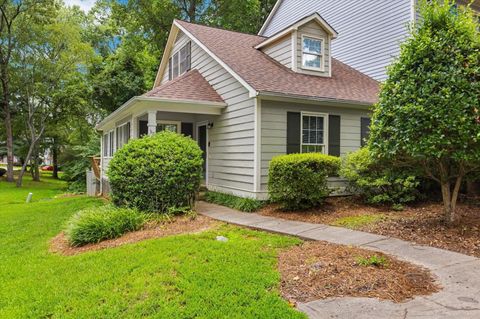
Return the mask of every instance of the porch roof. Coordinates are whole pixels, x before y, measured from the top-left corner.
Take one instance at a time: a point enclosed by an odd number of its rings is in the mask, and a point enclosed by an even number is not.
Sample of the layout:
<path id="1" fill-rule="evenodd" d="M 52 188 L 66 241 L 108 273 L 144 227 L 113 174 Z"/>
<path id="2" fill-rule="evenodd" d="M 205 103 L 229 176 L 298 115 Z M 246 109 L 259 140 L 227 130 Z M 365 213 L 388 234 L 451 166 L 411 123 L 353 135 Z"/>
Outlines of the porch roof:
<path id="1" fill-rule="evenodd" d="M 139 116 L 149 111 L 170 112 L 197 114 L 220 115 L 222 110 L 227 106 L 223 100 L 197 70 L 191 70 L 178 78 L 154 89 L 140 96 L 134 97 L 128 101 L 108 116 L 96 126 L 96 130 L 103 130 L 107 127 L 111 126 L 113 122 L 118 121 L 128 116 Z"/>

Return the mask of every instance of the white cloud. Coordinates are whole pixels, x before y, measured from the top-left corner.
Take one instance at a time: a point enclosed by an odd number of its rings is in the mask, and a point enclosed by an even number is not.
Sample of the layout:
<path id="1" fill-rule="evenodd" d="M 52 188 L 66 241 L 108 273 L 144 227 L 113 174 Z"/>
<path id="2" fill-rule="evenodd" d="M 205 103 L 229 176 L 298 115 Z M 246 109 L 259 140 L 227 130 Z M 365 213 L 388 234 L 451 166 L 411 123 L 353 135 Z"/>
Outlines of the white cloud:
<path id="1" fill-rule="evenodd" d="M 64 0 L 65 4 L 69 6 L 71 6 L 75 5 L 80 7 L 83 11 L 88 12 L 94 5 L 96 1 L 97 0 Z"/>

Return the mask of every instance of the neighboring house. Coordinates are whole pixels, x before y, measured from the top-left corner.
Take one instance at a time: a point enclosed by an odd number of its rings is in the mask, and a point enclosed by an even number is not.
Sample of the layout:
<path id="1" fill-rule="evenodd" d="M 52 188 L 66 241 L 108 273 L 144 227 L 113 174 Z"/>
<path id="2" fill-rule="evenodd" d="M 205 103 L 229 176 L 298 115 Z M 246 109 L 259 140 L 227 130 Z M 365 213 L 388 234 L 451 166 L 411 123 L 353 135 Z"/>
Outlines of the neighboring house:
<path id="1" fill-rule="evenodd" d="M 269 37 L 305 16 L 317 12 L 325 19 L 338 31 L 338 37 L 332 44 L 332 52 L 334 57 L 356 69 L 380 81 L 386 80 L 386 66 L 390 65 L 394 57 L 398 55 L 400 47 L 399 45 L 408 35 L 409 24 L 418 20 L 417 0 L 321 0 L 278 0 L 274 8 L 258 34 Z M 480 0 L 475 0 L 471 6 L 475 11 L 480 12 Z M 471 2 L 467 0 L 463 0 L 456 3 L 463 5 Z"/>
<path id="2" fill-rule="evenodd" d="M 153 89 L 143 95 L 131 99 L 101 122 L 96 128 L 103 132 L 101 167 L 103 193 L 109 190 L 106 173 L 112 154 L 130 139 L 165 130 L 170 130 L 190 136 L 198 142 L 205 155 L 205 183 L 208 189 L 249 197 L 262 199 L 267 197 L 268 165 L 273 156 L 290 153 L 317 152 L 338 156 L 357 150 L 368 132 L 370 108 L 377 100 L 379 86 L 378 82 L 332 57 L 330 48 L 340 34 L 318 14 L 314 13 L 299 18 L 286 27 L 266 37 L 229 31 L 175 20 L 172 27 Z"/>

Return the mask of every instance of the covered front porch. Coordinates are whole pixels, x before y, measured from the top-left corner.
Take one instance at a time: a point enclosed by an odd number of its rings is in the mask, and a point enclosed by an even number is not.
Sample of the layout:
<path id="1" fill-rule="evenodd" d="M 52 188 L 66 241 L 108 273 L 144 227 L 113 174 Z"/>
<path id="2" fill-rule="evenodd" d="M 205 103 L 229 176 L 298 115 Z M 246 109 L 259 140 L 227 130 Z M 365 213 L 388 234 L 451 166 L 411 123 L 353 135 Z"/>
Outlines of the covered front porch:
<path id="1" fill-rule="evenodd" d="M 160 86 L 155 88 L 141 96 L 137 96 L 132 98 L 97 125 L 97 130 L 102 131 L 101 148 L 101 162 L 100 166 L 101 178 L 101 192 L 106 194 L 109 190 L 106 173 L 109 163 L 115 152 L 132 139 L 139 138 L 145 135 L 151 135 L 166 130 L 176 132 L 192 138 L 197 141 L 204 154 L 204 176 L 208 183 L 208 152 L 209 140 L 208 131 L 214 124 L 216 118 L 221 114 L 227 105 L 214 89 L 210 85 L 196 70 L 191 70 L 183 75 Z"/>

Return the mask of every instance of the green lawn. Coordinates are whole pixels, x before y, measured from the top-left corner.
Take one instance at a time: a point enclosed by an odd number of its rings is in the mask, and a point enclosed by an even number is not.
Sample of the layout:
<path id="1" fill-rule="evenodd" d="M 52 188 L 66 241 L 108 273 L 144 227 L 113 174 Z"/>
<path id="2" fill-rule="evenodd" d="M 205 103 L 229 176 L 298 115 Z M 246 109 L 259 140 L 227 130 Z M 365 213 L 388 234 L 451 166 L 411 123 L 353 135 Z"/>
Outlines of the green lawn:
<path id="1" fill-rule="evenodd" d="M 48 241 L 62 229 L 66 220 L 78 209 L 102 204 L 99 200 L 85 197 L 52 199 L 64 187 L 63 183 L 46 178 L 42 183 L 27 182 L 28 188 L 17 189 L 0 179 L 0 278 L 0 318 L 138 318 L 142 317 L 165 318 L 306 318 L 291 307 L 278 295 L 279 275 L 275 269 L 278 249 L 296 244 L 299 240 L 227 226 L 217 230 L 194 235 L 187 235 L 151 240 L 106 250 L 68 257 L 55 255 L 48 252 Z M 34 203 L 24 204 L 25 195 L 30 191 L 34 193 Z M 215 241 L 216 235 L 223 235 L 231 239 L 226 243 Z"/>

